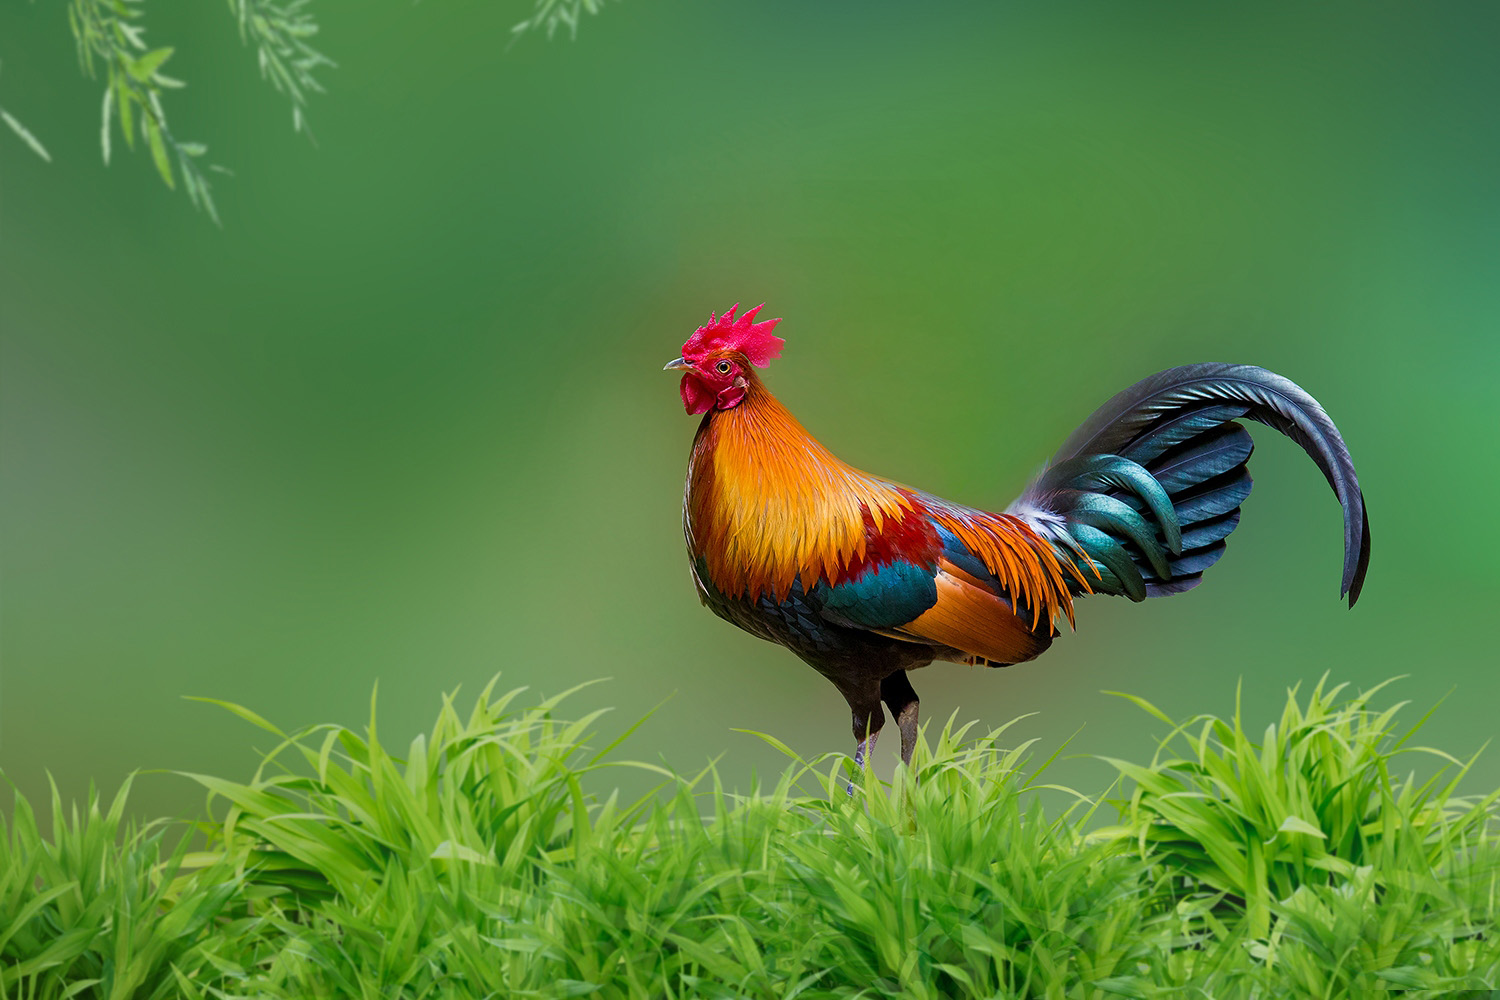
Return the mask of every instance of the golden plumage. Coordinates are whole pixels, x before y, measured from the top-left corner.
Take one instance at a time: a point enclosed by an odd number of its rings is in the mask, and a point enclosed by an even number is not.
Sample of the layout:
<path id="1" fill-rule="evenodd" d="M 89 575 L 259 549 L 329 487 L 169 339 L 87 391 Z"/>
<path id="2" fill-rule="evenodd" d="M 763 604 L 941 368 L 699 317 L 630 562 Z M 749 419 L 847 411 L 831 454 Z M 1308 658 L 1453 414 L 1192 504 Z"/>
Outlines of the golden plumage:
<path id="1" fill-rule="evenodd" d="M 868 564 L 899 557 L 936 564 L 940 548 L 935 524 L 952 533 L 983 563 L 1017 605 L 1031 609 L 1030 629 L 1044 619 L 1050 626 L 1059 615 L 1072 619 L 1072 597 L 1051 546 L 1018 517 L 959 507 L 870 475 L 839 460 L 804 429 L 755 377 L 750 378 L 743 402 L 729 409 L 710 411 L 700 428 L 690 458 L 684 507 L 684 525 L 690 551 L 703 559 L 710 583 L 725 596 L 757 598 L 765 593 L 783 601 L 799 576 L 806 587 L 820 580 L 836 585 Z"/>

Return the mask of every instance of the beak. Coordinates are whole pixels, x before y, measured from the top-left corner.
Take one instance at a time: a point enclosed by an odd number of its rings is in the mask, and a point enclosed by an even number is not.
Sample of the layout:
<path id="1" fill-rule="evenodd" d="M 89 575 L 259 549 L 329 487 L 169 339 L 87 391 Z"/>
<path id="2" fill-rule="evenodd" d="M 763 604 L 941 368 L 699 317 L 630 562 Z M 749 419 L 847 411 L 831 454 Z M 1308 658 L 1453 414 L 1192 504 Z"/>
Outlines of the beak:
<path id="1" fill-rule="evenodd" d="M 666 371 L 686 369 L 691 367 L 690 363 L 680 357 L 669 362 L 665 365 L 663 370 Z"/>

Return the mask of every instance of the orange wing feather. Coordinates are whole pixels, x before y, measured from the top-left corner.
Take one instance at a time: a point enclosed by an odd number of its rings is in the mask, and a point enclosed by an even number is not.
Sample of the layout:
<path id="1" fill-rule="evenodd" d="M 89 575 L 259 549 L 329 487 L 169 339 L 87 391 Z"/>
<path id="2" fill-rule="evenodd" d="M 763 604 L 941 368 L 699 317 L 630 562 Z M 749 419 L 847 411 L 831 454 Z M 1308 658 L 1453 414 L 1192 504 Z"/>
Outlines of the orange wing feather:
<path id="1" fill-rule="evenodd" d="M 1035 631 L 1014 613 L 1009 603 L 997 596 L 980 582 L 957 566 L 942 559 L 936 577 L 937 603 L 929 610 L 897 631 L 910 637 L 950 647 L 997 664 L 1012 664 L 1031 659 L 1043 652 L 1051 643 L 1050 631 Z"/>

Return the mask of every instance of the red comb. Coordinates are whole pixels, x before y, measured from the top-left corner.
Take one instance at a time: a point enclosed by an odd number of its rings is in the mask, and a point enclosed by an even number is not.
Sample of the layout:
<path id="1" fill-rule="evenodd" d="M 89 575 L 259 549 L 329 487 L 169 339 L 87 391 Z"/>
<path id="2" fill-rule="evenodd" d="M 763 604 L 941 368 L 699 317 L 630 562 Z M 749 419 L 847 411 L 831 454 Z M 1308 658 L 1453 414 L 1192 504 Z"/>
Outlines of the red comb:
<path id="1" fill-rule="evenodd" d="M 736 351 L 744 354 L 753 365 L 764 368 L 780 354 L 785 339 L 773 335 L 772 331 L 780 319 L 772 319 L 758 323 L 752 321 L 763 306 L 763 302 L 736 319 L 735 314 L 738 304 L 716 319 L 712 313 L 707 324 L 698 328 L 683 346 L 682 356 L 689 361 L 700 360 L 712 353 L 722 351 Z"/>

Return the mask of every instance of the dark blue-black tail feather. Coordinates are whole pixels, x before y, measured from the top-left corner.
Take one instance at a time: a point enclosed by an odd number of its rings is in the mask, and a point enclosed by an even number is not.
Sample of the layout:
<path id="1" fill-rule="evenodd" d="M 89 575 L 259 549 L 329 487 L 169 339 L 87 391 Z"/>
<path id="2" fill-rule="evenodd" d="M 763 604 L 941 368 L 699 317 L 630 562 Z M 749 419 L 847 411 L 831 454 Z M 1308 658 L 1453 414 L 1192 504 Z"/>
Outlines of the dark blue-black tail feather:
<path id="1" fill-rule="evenodd" d="M 1251 481 L 1246 465 L 1254 448 L 1249 434 L 1237 419 L 1251 419 L 1274 428 L 1298 443 L 1319 466 L 1342 505 L 1345 525 L 1345 555 L 1342 588 L 1352 606 L 1360 595 L 1369 560 L 1369 523 L 1357 477 L 1340 433 L 1319 404 L 1295 383 L 1264 369 L 1244 365 L 1200 364 L 1167 370 L 1135 384 L 1106 403 L 1069 437 L 1047 468 L 1010 509 L 1037 525 L 1061 556 L 1079 568 L 1094 591 L 1127 595 L 1136 600 L 1190 590 L 1224 553 L 1225 539 L 1238 523 L 1240 505 L 1250 493 Z"/>

